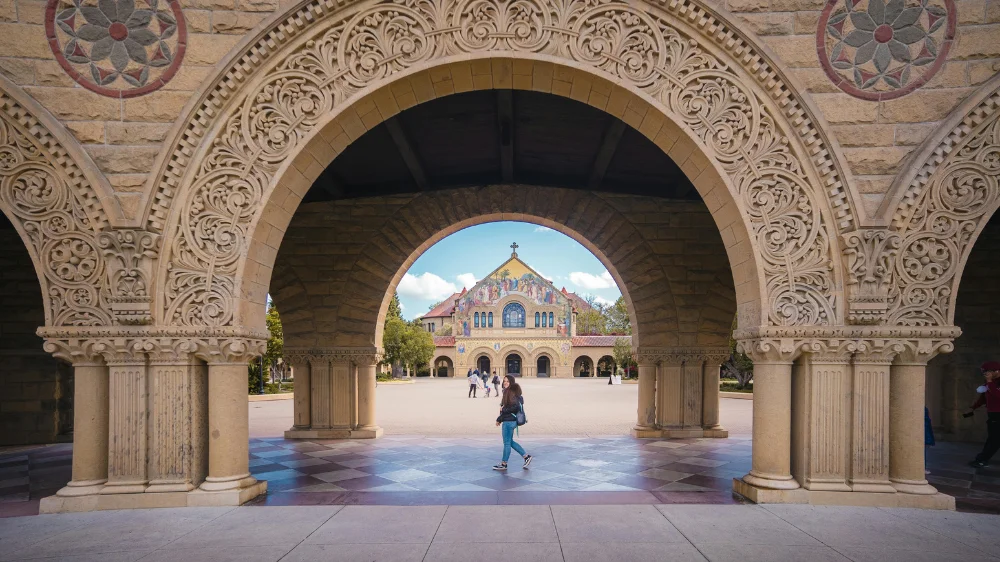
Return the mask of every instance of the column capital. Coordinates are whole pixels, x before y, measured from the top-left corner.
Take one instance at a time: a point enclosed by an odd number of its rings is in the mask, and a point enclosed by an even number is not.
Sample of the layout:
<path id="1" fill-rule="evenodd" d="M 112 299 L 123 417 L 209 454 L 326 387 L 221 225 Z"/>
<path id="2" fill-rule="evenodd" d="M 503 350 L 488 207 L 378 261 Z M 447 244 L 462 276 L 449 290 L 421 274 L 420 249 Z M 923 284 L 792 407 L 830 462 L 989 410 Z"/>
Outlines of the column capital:
<path id="1" fill-rule="evenodd" d="M 913 365 L 924 366 L 937 355 L 941 353 L 951 353 L 954 349 L 954 339 L 944 339 L 925 338 L 921 339 L 910 339 L 902 341 L 903 349 L 895 358 L 894 365 Z"/>
<path id="2" fill-rule="evenodd" d="M 49 338 L 44 341 L 43 350 L 59 359 L 67 362 L 75 366 L 104 366 L 104 358 L 98 345 L 103 346 L 104 342 L 94 339 L 61 339 Z"/>
<path id="3" fill-rule="evenodd" d="M 266 340 L 244 338 L 217 339 L 213 338 L 195 342 L 195 355 L 211 364 L 246 364 L 252 359 L 264 354 L 266 350 Z"/>
<path id="4" fill-rule="evenodd" d="M 687 363 L 698 363 L 705 362 L 721 364 L 729 357 L 730 353 L 727 348 L 671 347 L 641 347 L 634 350 L 634 354 L 637 364 L 648 364 L 679 365 Z"/>
<path id="5" fill-rule="evenodd" d="M 322 348 L 285 348 L 286 360 L 294 364 L 297 361 L 301 363 L 307 362 L 311 363 L 322 362 L 349 362 L 358 366 L 373 365 L 378 363 L 383 357 L 383 353 L 380 349 L 373 347 L 326 347 Z"/>
<path id="6" fill-rule="evenodd" d="M 752 338 L 737 340 L 737 346 L 738 350 L 750 357 L 755 364 L 761 363 L 790 364 L 801 354 L 804 341 L 790 338 Z"/>

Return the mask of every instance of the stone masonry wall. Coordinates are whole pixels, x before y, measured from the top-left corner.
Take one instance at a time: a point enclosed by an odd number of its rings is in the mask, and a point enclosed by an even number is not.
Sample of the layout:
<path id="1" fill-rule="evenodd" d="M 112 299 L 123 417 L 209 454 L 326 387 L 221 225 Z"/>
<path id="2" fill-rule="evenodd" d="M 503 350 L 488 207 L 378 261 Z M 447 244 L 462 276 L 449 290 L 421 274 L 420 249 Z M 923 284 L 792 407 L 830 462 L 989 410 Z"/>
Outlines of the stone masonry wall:
<path id="1" fill-rule="evenodd" d="M 803 86 L 831 127 L 832 136 L 840 143 L 870 217 L 877 209 L 895 176 L 906 165 L 909 154 L 936 130 L 940 122 L 968 95 L 1000 70 L 1000 0 L 956 0 L 957 27 L 956 38 L 943 65 L 925 85 L 901 97 L 886 101 L 866 101 L 842 92 L 823 72 L 817 50 L 817 31 L 822 11 L 827 4 L 826 0 L 724 0 L 717 5 L 730 11 L 766 44 L 787 67 L 786 71 Z M 917 6 L 916 1 L 904 5 Z"/>
<path id="2" fill-rule="evenodd" d="M 981 408 L 973 419 L 965 419 L 960 416 L 976 398 L 975 388 L 984 383 L 978 367 L 987 360 L 1000 360 L 1000 286 L 997 275 L 1000 268 L 997 258 L 1000 253 L 1000 216 L 994 216 L 984 229 L 976 243 L 965 267 L 957 300 L 955 323 L 963 329 L 963 335 L 955 341 L 955 352 L 934 358 L 928 370 L 928 405 L 935 427 L 941 427 L 944 438 L 967 441 L 979 441 L 985 437 L 985 408 Z"/>
<path id="3" fill-rule="evenodd" d="M 211 76 L 215 65 L 252 29 L 279 8 L 279 0 L 179 0 L 186 26 L 186 52 L 177 73 L 162 88 L 144 95 L 126 99 L 104 96 L 81 87 L 60 66 L 48 44 L 45 26 L 46 2 L 38 0 L 0 0 L 0 72 L 22 87 L 67 127 L 108 177 L 126 217 L 134 217 L 140 211 L 144 184 L 171 126 L 193 94 Z"/>
<path id="4" fill-rule="evenodd" d="M 176 73 L 162 88 L 136 97 L 108 97 L 80 87 L 60 65 L 50 47 L 45 26 L 47 2 L 40 0 L 0 0 L 0 72 L 14 81 L 64 123 L 108 177 L 126 217 L 141 215 L 150 194 L 144 192 L 148 175 L 170 129 L 195 91 L 213 75 L 214 67 L 243 37 L 255 32 L 272 13 L 292 8 L 293 0 L 177 0 L 185 25 L 186 52 Z M 831 127 L 830 134 L 839 141 L 870 215 L 877 209 L 893 179 L 910 154 L 969 93 L 1000 70 L 1000 0 L 956 0 L 954 4 L 955 40 L 946 58 L 927 83 L 904 96 L 886 101 L 868 101 L 843 93 L 822 71 L 817 46 L 817 31 L 826 1 L 814 0 L 709 0 L 710 4 L 732 13 L 744 32 L 754 34 L 776 54 L 779 67 L 802 85 Z M 905 6 L 918 6 L 917 0 L 902 0 Z"/>
<path id="5" fill-rule="evenodd" d="M 0 224 L 0 310 L 4 311 L 0 317 L 0 445 L 47 443 L 69 440 L 72 429 L 72 379 L 70 369 L 43 351 L 41 339 L 35 335 L 35 330 L 44 323 L 43 305 L 38 283 L 30 257 L 16 231 L 8 224 Z M 0 223 L 7 221 L 0 216 Z"/>
<path id="6" fill-rule="evenodd" d="M 450 190 L 409 197 L 371 198 L 302 205 L 297 211 L 279 249 L 269 290 L 282 315 L 286 347 L 373 345 L 380 309 L 393 277 L 428 247 L 431 239 L 455 225 L 474 223 L 476 217 L 507 210 L 503 220 L 519 220 L 519 213 L 531 209 L 580 233 L 612 262 L 622 278 L 638 319 L 641 346 L 726 347 L 736 305 L 735 291 L 723 241 L 704 203 L 673 201 L 647 197 L 619 196 L 553 188 L 517 188 L 520 197 L 502 197 L 511 190 L 500 185 L 478 190 Z"/>

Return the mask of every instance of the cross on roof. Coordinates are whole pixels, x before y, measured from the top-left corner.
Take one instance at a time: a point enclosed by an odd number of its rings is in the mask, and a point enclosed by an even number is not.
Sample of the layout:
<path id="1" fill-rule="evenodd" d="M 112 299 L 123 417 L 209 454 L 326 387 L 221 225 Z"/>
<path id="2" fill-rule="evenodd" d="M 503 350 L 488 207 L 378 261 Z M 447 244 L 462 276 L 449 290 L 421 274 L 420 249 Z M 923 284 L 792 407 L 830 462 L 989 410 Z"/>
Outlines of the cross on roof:
<path id="1" fill-rule="evenodd" d="M 515 243 L 512 243 L 510 247 L 512 248 L 512 257 L 516 257 L 517 256 L 516 249 L 520 246 Z"/>

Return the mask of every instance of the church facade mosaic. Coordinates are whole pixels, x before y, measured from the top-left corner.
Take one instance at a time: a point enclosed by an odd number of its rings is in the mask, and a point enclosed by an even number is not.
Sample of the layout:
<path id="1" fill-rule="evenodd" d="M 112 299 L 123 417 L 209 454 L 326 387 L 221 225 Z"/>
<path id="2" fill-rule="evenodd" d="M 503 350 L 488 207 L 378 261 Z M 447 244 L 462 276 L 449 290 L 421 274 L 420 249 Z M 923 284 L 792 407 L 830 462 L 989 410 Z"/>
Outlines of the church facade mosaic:
<path id="1" fill-rule="evenodd" d="M 423 102 L 473 90 L 533 90 L 587 103 L 626 123 L 664 151 L 690 180 L 718 227 L 733 274 L 739 345 L 755 360 L 755 436 L 753 469 L 734 489 L 757 501 L 828 502 L 947 508 L 949 501 L 924 481 L 919 436 L 927 361 L 962 344 L 954 316 L 965 264 L 978 236 L 999 206 L 1000 55 L 995 39 L 1000 19 L 992 2 L 979 10 L 946 0 L 861 0 L 813 6 L 790 1 L 788 10 L 724 9 L 702 1 L 462 0 L 239 2 L 240 9 L 192 8 L 171 0 L 51 0 L 44 6 L 0 7 L 0 206 L 34 264 L 44 308 L 38 345 L 74 369 L 74 481 L 45 505 L 47 510 L 242 503 L 267 489 L 248 474 L 244 371 L 265 343 L 263 312 L 281 241 L 307 192 L 331 161 L 368 130 Z M 657 256 L 671 246 L 643 224 L 643 208 L 620 212 L 631 240 L 582 231 L 614 271 L 624 270 L 640 376 L 635 434 L 642 436 L 724 435 L 711 387 L 720 346 L 664 333 L 652 289 L 670 284 L 665 270 L 628 256 Z M 337 304 L 336 325 L 347 343 L 294 349 L 288 360 L 306 365 L 292 430 L 309 437 L 375 438 L 382 434 L 374 417 L 379 322 L 407 256 L 393 258 L 389 234 L 361 243 L 352 299 Z M 573 336 L 573 301 L 531 274 L 492 279 L 455 303 L 466 354 L 507 345 L 505 338 L 476 339 L 476 323 L 534 326 L 535 314 L 561 343 L 549 352 L 556 374 L 569 362 L 562 341 Z M 614 206 L 595 195 L 571 213 L 530 202 L 534 186 L 517 202 L 475 202 L 480 217 L 509 211 L 557 226 Z M 461 210 L 438 217 L 438 232 L 474 218 Z M 416 249 L 437 233 L 413 230 Z"/>

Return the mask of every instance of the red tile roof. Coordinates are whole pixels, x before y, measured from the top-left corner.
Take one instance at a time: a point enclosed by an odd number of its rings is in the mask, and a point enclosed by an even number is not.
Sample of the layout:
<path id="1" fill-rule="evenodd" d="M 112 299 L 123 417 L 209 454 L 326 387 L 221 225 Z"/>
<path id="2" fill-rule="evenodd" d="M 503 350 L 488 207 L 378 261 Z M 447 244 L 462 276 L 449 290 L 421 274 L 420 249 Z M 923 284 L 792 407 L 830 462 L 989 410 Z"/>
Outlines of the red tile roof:
<path id="1" fill-rule="evenodd" d="M 433 339 L 436 347 L 451 347 L 455 346 L 456 340 L 455 336 L 434 336 Z"/>
<path id="2" fill-rule="evenodd" d="M 455 307 L 455 301 L 465 292 L 463 288 L 463 292 L 459 293 L 455 293 L 443 301 L 437 306 L 421 317 L 423 318 L 433 318 L 450 317 Z"/>
<path id="3" fill-rule="evenodd" d="M 612 347 L 618 338 L 624 338 L 631 342 L 631 336 L 607 336 L 602 335 L 598 336 L 574 336 L 571 341 L 573 347 Z"/>

